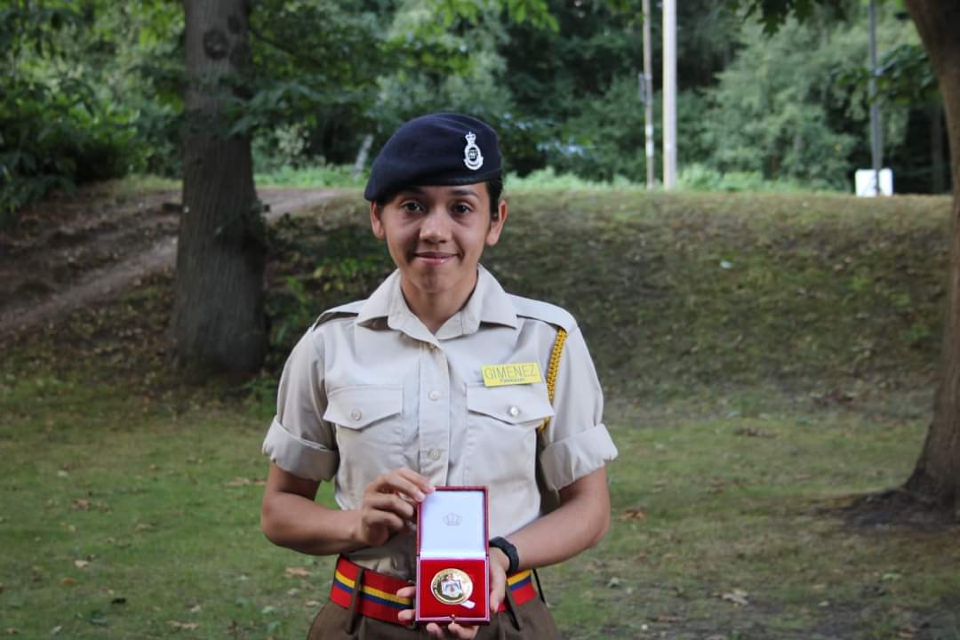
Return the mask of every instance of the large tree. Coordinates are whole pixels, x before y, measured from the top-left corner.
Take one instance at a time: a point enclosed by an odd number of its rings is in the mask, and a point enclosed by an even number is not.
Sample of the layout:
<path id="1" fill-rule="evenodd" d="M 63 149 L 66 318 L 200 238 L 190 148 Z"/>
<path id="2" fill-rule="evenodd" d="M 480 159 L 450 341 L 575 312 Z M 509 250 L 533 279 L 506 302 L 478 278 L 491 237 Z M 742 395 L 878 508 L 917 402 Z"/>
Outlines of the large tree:
<path id="1" fill-rule="evenodd" d="M 909 492 L 934 505 L 951 509 L 960 520 L 960 4 L 955 0 L 906 0 L 905 4 L 915 24 L 938 79 L 947 122 L 953 186 L 951 259 L 949 279 L 949 291 L 940 379 L 935 398 L 933 419 L 920 457 L 905 487 Z"/>
<path id="2" fill-rule="evenodd" d="M 186 84 L 182 214 L 179 235 L 171 333 L 175 359 L 181 364 L 217 371 L 252 371 L 261 367 L 268 342 L 264 309 L 265 225 L 254 185 L 250 136 L 257 127 L 280 123 L 292 115 L 360 111 L 378 87 L 373 63 L 387 53 L 398 65 L 449 72 L 458 53 L 447 48 L 448 33 L 473 26 L 486 13 L 501 14 L 506 9 L 514 22 L 528 20 L 542 27 L 555 25 L 543 0 L 443 0 L 421 0 L 405 3 L 406 12 L 426 12 L 431 17 L 402 32 L 371 41 L 367 36 L 379 33 L 382 19 L 373 9 L 378 3 L 325 2 L 317 3 L 264 0 L 256 4 L 261 23 L 250 24 L 250 0 L 184 0 Z M 258 44 L 254 68 L 246 70 L 251 58 L 251 33 Z"/>
<path id="3" fill-rule="evenodd" d="M 172 330 L 175 356 L 180 363 L 218 370 L 256 370 L 262 363 L 266 347 L 263 282 L 265 263 L 265 242 L 261 210 L 254 187 L 251 147 L 248 134 L 229 134 L 224 108 L 233 92 L 238 90 L 243 69 L 249 57 L 248 22 L 250 3 L 246 0 L 185 0 L 186 85 L 183 198 L 178 247 Z"/>

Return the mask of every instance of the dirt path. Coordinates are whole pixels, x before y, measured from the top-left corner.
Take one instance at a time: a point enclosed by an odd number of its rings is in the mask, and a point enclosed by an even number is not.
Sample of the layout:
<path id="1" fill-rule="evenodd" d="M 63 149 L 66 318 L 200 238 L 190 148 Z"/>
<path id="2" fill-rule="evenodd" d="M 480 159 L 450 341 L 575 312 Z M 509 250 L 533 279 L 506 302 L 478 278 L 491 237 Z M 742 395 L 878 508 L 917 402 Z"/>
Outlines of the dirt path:
<path id="1" fill-rule="evenodd" d="M 77 309 L 116 296 L 146 277 L 173 267 L 176 259 L 179 191 L 158 192 L 131 198 L 111 198 L 92 188 L 70 196 L 47 201 L 20 215 L 18 229 L 0 236 L 0 340 L 5 340 L 45 324 L 49 324 Z M 304 211 L 337 194 L 336 190 L 262 189 L 258 194 L 269 207 L 267 218 L 271 223 L 285 214 Z"/>

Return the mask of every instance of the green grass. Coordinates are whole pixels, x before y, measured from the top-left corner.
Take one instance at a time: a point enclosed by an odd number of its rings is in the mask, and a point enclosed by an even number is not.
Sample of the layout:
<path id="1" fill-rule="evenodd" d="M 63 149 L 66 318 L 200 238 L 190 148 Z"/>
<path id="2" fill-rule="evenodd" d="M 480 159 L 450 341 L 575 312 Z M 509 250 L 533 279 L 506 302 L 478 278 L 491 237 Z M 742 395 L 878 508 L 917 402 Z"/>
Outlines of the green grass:
<path id="1" fill-rule="evenodd" d="M 895 486 L 907 477 L 918 454 L 929 415 L 943 300 L 949 202 L 941 197 L 862 201 L 840 196 L 790 195 L 648 194 L 641 191 L 511 190 L 506 236 L 486 261 L 511 291 L 557 301 L 573 311 L 583 326 L 607 392 L 606 421 L 621 452 L 609 470 L 615 523 L 602 545 L 541 575 L 554 613 L 568 638 L 947 638 L 960 639 L 960 555 L 956 529 L 851 525 L 840 510 L 856 495 Z M 0 369 L 0 549 L 0 634 L 10 628 L 24 638 L 298 638 L 329 589 L 331 563 L 271 546 L 258 531 L 259 500 L 267 465 L 258 451 L 269 421 L 276 374 L 288 347 L 321 308 L 365 294 L 390 267 L 382 249 L 364 230 L 363 204 L 357 195 L 335 199 L 310 216 L 286 221 L 275 229 L 269 301 L 274 343 L 267 371 L 252 380 L 199 380 L 164 365 L 164 332 L 170 304 L 169 277 L 157 277 L 115 302 L 73 316 L 57 327 L 6 347 Z M 305 568 L 309 576 L 288 575 L 286 568 Z"/>

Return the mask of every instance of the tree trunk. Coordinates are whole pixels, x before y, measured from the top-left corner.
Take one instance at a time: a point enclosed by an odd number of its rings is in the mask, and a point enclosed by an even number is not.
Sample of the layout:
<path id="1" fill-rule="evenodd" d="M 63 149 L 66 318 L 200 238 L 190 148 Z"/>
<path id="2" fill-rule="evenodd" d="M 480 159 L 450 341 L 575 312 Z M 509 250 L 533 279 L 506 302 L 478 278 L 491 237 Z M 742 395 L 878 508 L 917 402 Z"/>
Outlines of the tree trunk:
<path id="1" fill-rule="evenodd" d="M 935 194 L 942 194 L 947 188 L 944 172 L 943 115 L 942 105 L 937 101 L 933 101 L 928 108 L 928 113 L 930 122 L 932 179 L 931 184 L 931 192 Z"/>
<path id="2" fill-rule="evenodd" d="M 259 368 L 265 355 L 266 337 L 263 284 L 265 264 L 264 222 L 254 188 L 251 147 L 249 136 L 227 136 L 223 107 L 249 56 L 248 35 L 249 0 L 186 0 L 186 126 L 184 152 L 183 208 L 179 232 L 172 330 L 175 358 L 179 364 L 217 371 L 251 371 Z"/>
<path id="3" fill-rule="evenodd" d="M 933 420 L 929 428 L 922 453 L 905 487 L 908 491 L 933 504 L 952 509 L 960 517 L 960 27 L 960 3 L 955 0 L 906 0 L 906 4 L 937 76 L 944 103 L 950 152 L 953 191 L 951 257 L 948 306 L 943 344 L 943 358 L 939 384 L 935 398 Z"/>

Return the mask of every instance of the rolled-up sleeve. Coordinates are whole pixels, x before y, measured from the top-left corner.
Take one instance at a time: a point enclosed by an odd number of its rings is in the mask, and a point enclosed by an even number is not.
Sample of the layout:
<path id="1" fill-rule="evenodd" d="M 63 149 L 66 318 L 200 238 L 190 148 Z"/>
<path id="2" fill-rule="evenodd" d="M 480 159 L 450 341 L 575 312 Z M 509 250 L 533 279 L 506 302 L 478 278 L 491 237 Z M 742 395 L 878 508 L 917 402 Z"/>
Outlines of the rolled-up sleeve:
<path id="1" fill-rule="evenodd" d="M 320 481 L 333 479 L 339 464 L 339 456 L 336 445 L 336 435 L 333 426 L 321 420 L 327 404 L 323 381 L 323 341 L 310 329 L 294 348 L 285 365 L 278 390 L 277 411 L 263 443 L 262 452 L 282 469 L 301 478 Z"/>
<path id="2" fill-rule="evenodd" d="M 596 371 L 580 330 L 577 326 L 569 333 L 562 353 L 555 390 L 554 403 L 555 415 L 543 432 L 544 446 L 540 454 L 540 459 L 545 482 L 550 489 L 558 490 L 599 469 L 618 456 L 617 449 L 602 421 L 603 397 Z"/>

